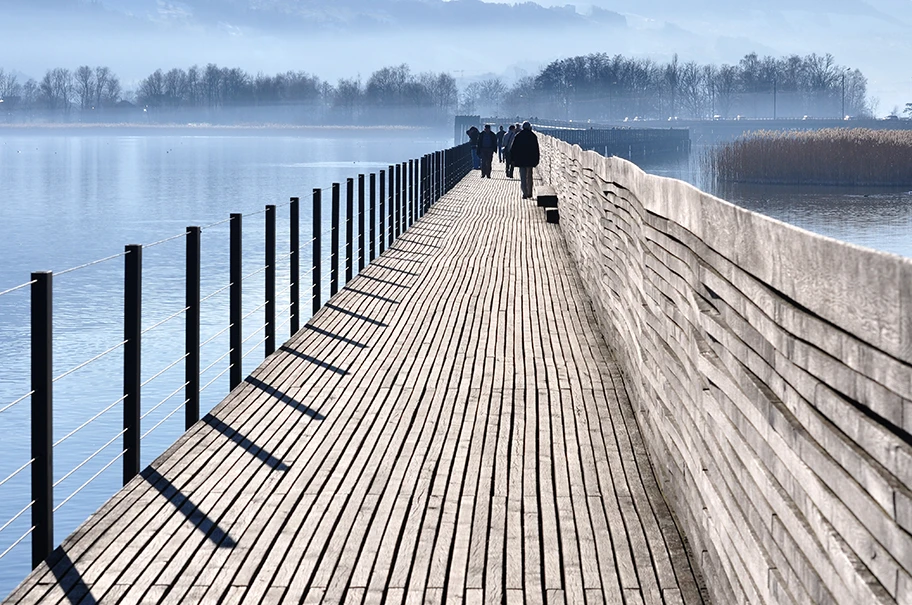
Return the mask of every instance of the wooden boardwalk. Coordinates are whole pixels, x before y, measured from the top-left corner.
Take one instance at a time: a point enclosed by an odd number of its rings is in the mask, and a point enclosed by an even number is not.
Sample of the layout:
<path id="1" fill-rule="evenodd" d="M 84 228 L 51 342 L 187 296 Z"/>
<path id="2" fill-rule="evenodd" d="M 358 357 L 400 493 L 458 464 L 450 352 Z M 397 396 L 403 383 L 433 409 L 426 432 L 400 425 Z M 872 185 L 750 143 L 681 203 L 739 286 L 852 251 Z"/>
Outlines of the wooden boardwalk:
<path id="1" fill-rule="evenodd" d="M 619 370 L 604 342 L 558 226 L 547 224 L 532 200 L 521 200 L 518 180 L 480 179 L 476 170 L 335 297 L 299 333 L 259 367 L 239 388 L 86 522 L 10 596 L 6 603 L 441 603 L 702 603 L 704 598 L 674 522 L 656 484 Z"/>

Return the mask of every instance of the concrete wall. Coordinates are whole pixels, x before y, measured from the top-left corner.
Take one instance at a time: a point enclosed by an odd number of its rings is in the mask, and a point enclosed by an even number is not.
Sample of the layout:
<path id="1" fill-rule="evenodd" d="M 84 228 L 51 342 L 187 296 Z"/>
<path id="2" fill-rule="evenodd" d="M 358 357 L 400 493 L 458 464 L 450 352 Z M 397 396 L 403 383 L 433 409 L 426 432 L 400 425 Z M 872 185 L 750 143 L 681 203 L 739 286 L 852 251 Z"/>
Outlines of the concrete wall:
<path id="1" fill-rule="evenodd" d="M 716 603 L 912 603 L 912 439 L 912 261 L 824 238 L 737 207 L 678 181 L 647 175 L 625 160 L 606 158 L 542 135 L 543 159 L 539 174 L 558 191 L 562 230 L 595 306 L 603 330 L 624 366 L 637 413 L 666 497 L 677 515 Z"/>

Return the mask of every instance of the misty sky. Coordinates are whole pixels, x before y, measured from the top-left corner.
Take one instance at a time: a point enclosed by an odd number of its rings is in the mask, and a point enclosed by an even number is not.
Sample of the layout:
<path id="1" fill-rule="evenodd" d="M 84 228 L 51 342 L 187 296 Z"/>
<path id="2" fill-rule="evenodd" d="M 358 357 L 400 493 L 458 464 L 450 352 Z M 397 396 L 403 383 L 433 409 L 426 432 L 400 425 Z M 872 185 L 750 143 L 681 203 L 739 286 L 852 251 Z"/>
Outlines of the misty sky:
<path id="1" fill-rule="evenodd" d="M 645 57 L 665 62 L 676 52 L 682 61 L 734 63 L 750 51 L 771 55 L 831 53 L 839 64 L 862 70 L 869 80 L 869 95 L 880 99 L 875 112 L 881 116 L 912 101 L 912 0 L 756 0 L 736 4 L 728 0 L 705 0 L 699 4 L 668 0 L 585 0 L 576 9 L 585 15 L 592 4 L 624 15 L 626 26 L 568 25 L 555 26 L 551 17 L 510 27 L 501 13 L 477 8 L 477 24 L 411 22 L 412 15 L 395 12 L 408 4 L 389 0 L 347 0 L 342 11 L 340 3 L 272 0 L 272 4 L 300 10 L 303 5 L 323 23 L 318 33 L 304 31 L 294 22 L 279 28 L 249 26 L 243 19 L 216 14 L 226 4 L 238 5 L 248 0 L 170 0 L 101 0 L 108 5 L 134 14 L 129 23 L 104 23 L 96 16 L 56 18 L 51 13 L 34 14 L 32 7 L 60 0 L 0 0 L 0 67 L 38 80 L 49 67 L 75 67 L 82 64 L 110 66 L 128 88 L 156 69 L 209 64 L 240 67 L 252 73 L 305 70 L 332 82 L 341 77 L 366 77 L 382 66 L 407 62 L 414 71 L 450 71 L 461 84 L 487 76 L 500 76 L 509 82 L 558 58 L 597 52 Z M 358 28 L 358 18 L 380 14 L 392 23 L 387 27 Z M 562 6 L 567 2 L 541 0 L 540 4 Z"/>

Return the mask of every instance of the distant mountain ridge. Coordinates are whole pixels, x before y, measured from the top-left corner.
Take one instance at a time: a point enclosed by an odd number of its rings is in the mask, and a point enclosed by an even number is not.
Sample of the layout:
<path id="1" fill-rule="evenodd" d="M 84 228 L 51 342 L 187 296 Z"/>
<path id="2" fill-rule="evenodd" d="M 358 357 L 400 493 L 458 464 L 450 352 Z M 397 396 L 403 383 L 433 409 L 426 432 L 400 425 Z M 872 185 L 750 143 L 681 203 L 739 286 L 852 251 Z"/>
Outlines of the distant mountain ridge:
<path id="1" fill-rule="evenodd" d="M 106 13 L 108 17 L 126 17 L 136 21 L 205 26 L 215 25 L 264 29 L 345 30 L 387 27 L 477 27 L 482 29 L 495 28 L 509 24 L 516 27 L 531 26 L 626 26 L 626 19 L 617 12 L 597 8 L 583 15 L 571 7 L 544 7 L 531 1 L 513 5 L 490 3 L 474 0 L 336 0 L 331 3 L 315 0 L 0 0 L 0 5 L 22 11 L 48 9 L 98 17 Z"/>

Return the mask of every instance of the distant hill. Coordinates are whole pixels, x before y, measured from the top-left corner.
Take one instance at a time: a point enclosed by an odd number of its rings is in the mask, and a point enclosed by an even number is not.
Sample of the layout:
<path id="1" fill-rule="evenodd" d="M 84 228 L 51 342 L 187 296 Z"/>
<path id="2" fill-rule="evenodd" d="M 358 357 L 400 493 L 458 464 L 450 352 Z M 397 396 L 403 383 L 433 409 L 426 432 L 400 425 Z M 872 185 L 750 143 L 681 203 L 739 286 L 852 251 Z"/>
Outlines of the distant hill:
<path id="1" fill-rule="evenodd" d="M 103 18 L 127 17 L 132 20 L 160 24 L 196 26 L 226 26 L 272 30 L 376 30 L 380 28 L 449 27 L 490 29 L 503 27 L 507 24 L 514 28 L 533 26 L 625 26 L 627 21 L 619 13 L 601 9 L 585 14 L 578 13 L 572 6 L 547 8 L 530 1 L 513 5 L 488 3 L 477 0 L 336 0 L 330 2 L 316 0 L 0 0 L 0 7 L 25 12 L 52 9 L 57 12 Z"/>

